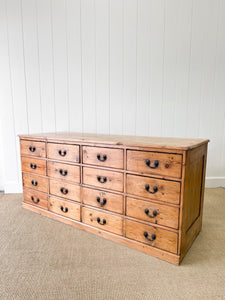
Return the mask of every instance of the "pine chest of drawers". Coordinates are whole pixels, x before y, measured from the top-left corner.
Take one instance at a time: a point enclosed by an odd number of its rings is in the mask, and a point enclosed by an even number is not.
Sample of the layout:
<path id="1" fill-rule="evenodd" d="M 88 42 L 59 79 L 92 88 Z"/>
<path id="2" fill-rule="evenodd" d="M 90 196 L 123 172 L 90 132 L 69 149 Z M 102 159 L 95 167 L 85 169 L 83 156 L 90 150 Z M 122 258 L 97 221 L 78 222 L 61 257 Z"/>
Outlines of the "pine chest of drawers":
<path id="1" fill-rule="evenodd" d="M 204 192 L 205 174 L 208 140 L 197 139 L 156 138 L 123 136 L 65 133 L 50 133 L 39 135 L 20 135 L 21 156 L 24 200 L 23 207 L 60 221 L 93 233 L 175 264 L 180 263 L 201 229 Z"/>

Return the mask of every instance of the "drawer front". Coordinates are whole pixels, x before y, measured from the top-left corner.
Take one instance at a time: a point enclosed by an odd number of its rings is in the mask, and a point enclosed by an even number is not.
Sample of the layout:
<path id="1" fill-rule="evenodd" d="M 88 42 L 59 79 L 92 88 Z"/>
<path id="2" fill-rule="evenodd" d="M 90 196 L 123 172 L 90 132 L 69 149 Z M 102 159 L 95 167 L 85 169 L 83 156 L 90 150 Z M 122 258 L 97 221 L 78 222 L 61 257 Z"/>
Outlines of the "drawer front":
<path id="1" fill-rule="evenodd" d="M 42 177 L 35 175 L 31 174 L 27 174 L 23 173 L 23 186 L 29 188 L 33 189 L 47 193 L 48 193 L 49 189 L 49 182 L 47 177 Z"/>
<path id="2" fill-rule="evenodd" d="M 100 229 L 104 230 L 120 235 L 122 235 L 122 225 L 123 221 L 122 217 L 109 214 L 109 213 L 99 211 L 95 210 L 84 207 L 82 209 L 82 220 L 84 223 Z"/>
<path id="3" fill-rule="evenodd" d="M 22 172 L 23 171 L 40 175 L 46 175 L 46 160 L 43 160 L 35 158 L 21 157 L 22 168 Z"/>
<path id="4" fill-rule="evenodd" d="M 153 203 L 148 201 L 137 200 L 132 198 L 127 197 L 126 215 L 135 218 L 152 223 L 162 225 L 176 229 L 178 228 L 178 224 L 179 208 L 177 207 L 172 207 L 164 205 L 158 204 Z"/>
<path id="5" fill-rule="evenodd" d="M 77 145 L 58 144 L 55 143 L 48 143 L 47 146 L 47 157 L 51 159 L 53 159 L 65 161 L 69 161 L 77 163 L 79 163 L 79 146 Z"/>
<path id="6" fill-rule="evenodd" d="M 89 185 L 103 188 L 117 191 L 122 192 L 123 190 L 123 173 L 116 172 L 104 170 L 102 169 L 97 169 L 85 167 L 83 169 L 83 183 Z"/>
<path id="7" fill-rule="evenodd" d="M 81 197 L 80 196 L 81 190 L 80 186 L 67 183 L 64 181 L 58 181 L 50 179 L 50 194 L 64 198 L 72 200 L 79 202 L 81 201 Z"/>
<path id="8" fill-rule="evenodd" d="M 180 183 L 178 182 L 163 180 L 156 179 L 148 177 L 132 175 L 131 174 L 127 174 L 127 193 L 130 194 L 142 197 L 145 197 L 150 199 L 159 200 L 176 204 L 179 204 L 180 200 Z"/>
<path id="9" fill-rule="evenodd" d="M 49 202 L 49 209 L 50 211 L 63 216 L 79 221 L 81 220 L 80 215 L 80 205 L 72 202 L 63 200 L 57 199 L 53 197 L 50 197 Z"/>
<path id="10" fill-rule="evenodd" d="M 83 188 L 83 203 L 84 203 L 88 205 L 93 206 L 107 210 L 115 212 L 122 214 L 123 212 L 123 197 L 122 195 L 118 195 L 111 193 L 85 188 Z"/>
<path id="11" fill-rule="evenodd" d="M 67 164 L 53 162 L 49 162 L 49 160 L 47 164 L 48 166 L 48 176 L 51 177 L 57 178 L 74 182 L 79 183 L 80 183 L 80 168 L 81 167 Z"/>
<path id="12" fill-rule="evenodd" d="M 159 228 L 158 228 L 148 225 L 143 224 L 133 221 L 125 219 L 125 227 L 126 237 L 149 245 L 155 247 L 177 254 L 178 234 L 173 232 L 172 232 Z"/>
<path id="13" fill-rule="evenodd" d="M 128 150 L 127 153 L 127 170 L 137 172 L 149 174 L 153 174 L 173 177 L 177 178 L 181 178 L 182 162 L 182 155 L 176 154 L 161 153 L 153 152 L 138 151 Z"/>
<path id="14" fill-rule="evenodd" d="M 21 140 L 20 144 L 21 154 L 22 155 L 26 155 L 38 157 L 44 158 L 46 157 L 46 153 L 45 142 L 40 142 L 24 140 Z"/>
<path id="15" fill-rule="evenodd" d="M 123 169 L 123 150 L 121 149 L 114 149 L 98 147 L 94 147 L 84 146 L 83 149 L 83 163 L 86 164 L 101 166 L 114 168 Z"/>
<path id="16" fill-rule="evenodd" d="M 27 189 L 24 189 L 23 193 L 24 201 L 28 203 L 42 208 L 47 210 L 48 208 L 48 195 L 46 194 L 40 193 L 36 191 Z"/>

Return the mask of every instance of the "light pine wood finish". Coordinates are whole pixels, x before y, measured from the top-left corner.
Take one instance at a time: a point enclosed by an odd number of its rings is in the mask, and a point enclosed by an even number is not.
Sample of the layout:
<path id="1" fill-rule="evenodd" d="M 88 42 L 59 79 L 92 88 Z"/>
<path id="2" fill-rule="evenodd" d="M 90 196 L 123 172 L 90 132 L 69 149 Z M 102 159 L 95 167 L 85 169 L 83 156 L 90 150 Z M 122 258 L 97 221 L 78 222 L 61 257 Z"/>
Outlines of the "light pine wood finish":
<path id="1" fill-rule="evenodd" d="M 139 200 L 128 197 L 127 196 L 126 203 L 126 215 L 131 217 L 152 223 L 162 225 L 176 229 L 178 229 L 179 213 L 179 207 L 164 205 L 147 201 Z"/>
<path id="2" fill-rule="evenodd" d="M 80 161 L 79 156 L 79 146 L 77 145 L 73 145 L 54 143 L 48 143 L 47 146 L 47 156 L 49 159 L 67 161 L 77 163 L 81 162 Z"/>
<path id="3" fill-rule="evenodd" d="M 79 202 L 81 201 L 81 187 L 78 185 L 71 184 L 65 181 L 61 180 L 56 180 L 50 179 L 50 194 L 53 195 L 67 199 L 73 200 Z"/>
<path id="4" fill-rule="evenodd" d="M 84 133 L 62 132 L 55 132 L 53 133 L 46 133 L 27 135 L 18 135 L 22 139 L 37 140 L 41 140 L 51 142 L 59 142 L 76 143 L 85 145 L 86 144 L 98 145 L 104 144 L 111 147 L 111 146 L 116 145 L 118 149 L 121 146 L 140 148 L 147 148 L 151 152 L 153 147 L 159 150 L 159 152 L 164 152 L 163 149 L 168 149 L 170 153 L 172 148 L 173 152 L 179 152 L 179 150 L 189 150 L 201 146 L 201 145 L 209 142 L 209 140 L 203 139 L 177 138 L 154 137 L 136 136 L 114 135 L 100 134 Z"/>
<path id="5" fill-rule="evenodd" d="M 44 193 L 38 192 L 34 190 L 25 188 L 23 196 L 24 196 L 24 201 L 28 203 L 44 209 L 48 209 L 48 195 Z"/>
<path id="6" fill-rule="evenodd" d="M 84 207 L 83 206 L 82 213 L 82 220 L 84 223 L 98 228 L 104 230 L 120 235 L 122 235 L 122 228 L 123 220 L 121 216 L 118 216 L 97 210 L 92 209 Z"/>
<path id="7" fill-rule="evenodd" d="M 44 158 L 46 157 L 46 146 L 45 142 L 38 142 L 30 140 L 21 140 L 20 147 L 21 155 L 32 156 Z"/>
<path id="8" fill-rule="evenodd" d="M 49 202 L 49 209 L 50 211 L 55 213 L 75 220 L 80 221 L 80 205 L 73 202 L 59 199 L 54 197 L 50 197 Z"/>
<path id="9" fill-rule="evenodd" d="M 176 264 L 180 263 L 201 229 L 204 189 L 205 172 L 208 140 L 134 137 L 68 133 L 56 133 L 40 135 L 21 136 L 21 150 L 24 141 L 30 145 L 34 143 L 41 143 L 44 147 L 43 158 L 38 152 L 26 153 L 21 151 L 22 159 L 28 166 L 31 159 L 35 161 L 41 160 L 46 163 L 47 175 L 43 176 L 29 173 L 29 169 L 23 170 L 24 195 L 29 190 L 46 196 L 48 200 L 48 208 L 35 205 L 29 197 L 24 199 L 23 207 L 104 237 Z M 64 156 L 64 149 L 79 149 L 75 159 L 71 157 L 64 161 L 59 153 L 60 149 Z M 147 158 L 150 162 L 146 165 Z M 49 154 L 52 150 L 54 154 Z M 96 154 L 100 154 L 99 159 Z M 72 210 L 72 215 L 68 212 Z M 158 160 L 158 164 L 154 163 Z"/>
<path id="10" fill-rule="evenodd" d="M 89 147 L 85 146 L 84 148 L 83 146 L 83 163 L 86 164 L 95 165 L 105 167 L 117 168 L 118 169 L 123 169 L 123 150 L 119 149 L 115 149 L 98 147 Z"/>
<path id="11" fill-rule="evenodd" d="M 152 246 L 152 247 L 156 247 L 176 254 L 177 253 L 178 235 L 178 234 L 170 231 L 144 224 L 129 220 L 125 219 L 125 227 L 126 237 L 132 239 L 145 243 Z M 147 238 L 143 235 L 146 231 L 148 233 L 148 237 Z M 152 236 L 154 234 L 155 234 L 156 238 L 152 241 L 151 242 Z M 149 238 L 150 240 L 146 239 Z"/>
<path id="12" fill-rule="evenodd" d="M 34 174 L 46 176 L 46 160 L 36 159 L 38 158 L 21 157 L 22 171 L 28 172 L 30 173 L 34 173 Z"/>
<path id="13" fill-rule="evenodd" d="M 31 211 L 58 221 L 75 227 L 94 234 L 98 235 L 98 236 L 115 242 L 142 252 L 164 260 L 173 264 L 179 265 L 180 261 L 180 257 L 177 255 L 151 246 L 137 241 L 125 238 L 122 236 L 105 231 L 86 224 L 82 222 L 83 223 L 64 217 L 62 218 L 61 216 L 51 212 L 42 209 L 24 202 L 23 201 L 22 207 Z"/>
<path id="14" fill-rule="evenodd" d="M 73 182 L 78 183 L 80 183 L 80 168 L 81 167 L 72 165 L 61 163 L 56 162 L 48 161 L 48 176 Z"/>
<path id="15" fill-rule="evenodd" d="M 180 234 L 181 236 L 180 247 L 181 261 L 185 255 L 192 244 L 194 240 L 201 230 L 202 224 L 203 207 L 204 195 L 205 177 L 207 154 L 207 145 L 203 145 L 200 147 L 192 150 L 186 153 L 186 162 L 185 175 L 183 181 L 183 198 L 181 211 L 180 218 Z"/>
<path id="16" fill-rule="evenodd" d="M 154 152 L 146 151 L 139 151 L 127 150 L 127 170 L 141 173 L 145 173 L 151 175 L 160 175 L 172 177 L 179 178 L 181 177 L 182 163 L 182 155 L 163 153 Z"/>
<path id="17" fill-rule="evenodd" d="M 85 167 L 83 169 L 83 182 L 84 184 L 111 190 L 122 192 L 123 190 L 123 173 L 115 172 L 102 169 L 98 169 Z"/>
<path id="18" fill-rule="evenodd" d="M 84 204 L 100 208 L 106 210 L 107 210 L 121 214 L 123 213 L 123 196 L 107 192 L 96 190 L 95 190 L 88 188 L 83 188 L 83 202 Z"/>
<path id="19" fill-rule="evenodd" d="M 156 179 L 149 177 L 145 177 L 127 174 L 127 194 L 137 195 L 138 196 L 151 199 L 154 200 L 158 200 L 171 203 L 178 204 L 179 204 L 180 200 L 180 183 L 178 182 L 163 180 Z M 146 185 L 149 185 L 149 191 L 146 190 Z M 157 191 L 155 193 L 154 191 L 154 187 L 157 187 Z"/>
<path id="20" fill-rule="evenodd" d="M 49 191 L 49 179 L 46 177 L 39 176 L 31 174 L 25 173 L 23 173 L 23 186 L 29 188 L 37 190 L 43 192 L 48 193 Z"/>

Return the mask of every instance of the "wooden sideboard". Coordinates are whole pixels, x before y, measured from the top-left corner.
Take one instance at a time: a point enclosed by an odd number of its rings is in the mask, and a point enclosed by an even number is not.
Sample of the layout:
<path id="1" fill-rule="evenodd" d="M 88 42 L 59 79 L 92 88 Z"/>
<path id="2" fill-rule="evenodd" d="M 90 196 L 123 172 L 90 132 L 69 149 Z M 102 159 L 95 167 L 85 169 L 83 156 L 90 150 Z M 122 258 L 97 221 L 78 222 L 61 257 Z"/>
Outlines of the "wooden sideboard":
<path id="1" fill-rule="evenodd" d="M 72 133 L 47 133 L 49 134 L 20 135 L 21 156 L 24 200 L 23 207 L 65 223 L 133 248 L 175 264 L 180 263 L 198 234 L 201 230 L 208 140 L 196 139 L 160 138 L 86 134 Z"/>

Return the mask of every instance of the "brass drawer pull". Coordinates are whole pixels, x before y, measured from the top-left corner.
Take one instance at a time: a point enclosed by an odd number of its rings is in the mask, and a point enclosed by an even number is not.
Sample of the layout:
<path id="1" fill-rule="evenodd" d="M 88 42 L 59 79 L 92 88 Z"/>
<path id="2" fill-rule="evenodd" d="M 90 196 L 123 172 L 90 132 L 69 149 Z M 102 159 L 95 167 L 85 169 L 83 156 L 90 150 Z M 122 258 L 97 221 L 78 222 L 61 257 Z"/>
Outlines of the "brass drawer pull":
<path id="1" fill-rule="evenodd" d="M 148 159 L 147 158 L 145 162 L 148 167 L 154 169 L 158 167 L 159 165 L 159 161 L 157 160 L 155 160 L 153 166 L 151 166 L 151 161 Z"/>
<path id="2" fill-rule="evenodd" d="M 153 194 L 157 192 L 158 191 L 158 187 L 156 186 L 153 187 L 153 191 L 150 191 L 150 187 L 147 183 L 145 186 L 145 189 L 148 193 Z"/>
<path id="3" fill-rule="evenodd" d="M 68 189 L 62 187 L 60 190 L 62 194 L 66 195 L 68 193 Z"/>
<path id="4" fill-rule="evenodd" d="M 148 217 L 153 218 L 157 216 L 157 211 L 155 210 L 153 210 L 152 215 L 149 215 L 149 210 L 147 207 L 145 210 L 145 213 Z"/>
<path id="5" fill-rule="evenodd" d="M 62 205 L 60 208 L 62 212 L 67 213 L 68 212 L 68 208 L 66 206 L 65 209 Z"/>
<path id="6" fill-rule="evenodd" d="M 31 195 L 31 200 L 36 204 L 40 202 L 40 199 L 38 197 L 35 201 L 34 199 L 33 195 L 32 197 Z"/>
<path id="7" fill-rule="evenodd" d="M 67 153 L 66 150 L 62 151 L 63 150 L 59 150 L 58 152 L 60 156 L 64 157 Z"/>
<path id="8" fill-rule="evenodd" d="M 67 170 L 60 169 L 59 171 L 62 176 L 66 176 L 68 174 Z"/>
<path id="9" fill-rule="evenodd" d="M 31 162 L 30 166 L 32 169 L 36 169 L 37 167 L 37 165 L 36 164 L 32 164 Z"/>
<path id="10" fill-rule="evenodd" d="M 147 237 L 150 236 L 147 234 L 149 233 L 145 231 L 144 233 L 144 237 L 149 241 L 154 241 L 156 239 L 156 235 L 155 234 L 151 234 L 151 238 Z"/>
<path id="11" fill-rule="evenodd" d="M 29 148 L 30 152 L 35 152 L 36 148 L 31 146 Z"/>
<path id="12" fill-rule="evenodd" d="M 105 225 L 106 223 L 106 221 L 107 220 L 103 219 L 101 224 L 101 220 L 98 216 L 97 221 L 100 225 Z"/>
<path id="13" fill-rule="evenodd" d="M 37 186 L 38 184 L 38 182 L 33 180 L 32 179 L 31 183 L 33 186 Z"/>
<path id="14" fill-rule="evenodd" d="M 97 197 L 97 202 L 102 206 L 104 206 L 105 205 L 107 201 L 106 198 L 103 198 L 103 199 L 102 203 L 100 197 Z"/>
<path id="15" fill-rule="evenodd" d="M 103 183 L 107 182 L 107 177 L 97 176 L 97 180 L 101 183 Z"/>
<path id="16" fill-rule="evenodd" d="M 107 156 L 108 155 L 104 154 L 101 159 L 101 156 L 98 152 L 97 157 L 97 159 L 102 162 L 106 161 L 107 157 Z"/>

